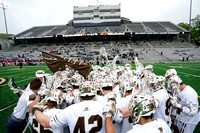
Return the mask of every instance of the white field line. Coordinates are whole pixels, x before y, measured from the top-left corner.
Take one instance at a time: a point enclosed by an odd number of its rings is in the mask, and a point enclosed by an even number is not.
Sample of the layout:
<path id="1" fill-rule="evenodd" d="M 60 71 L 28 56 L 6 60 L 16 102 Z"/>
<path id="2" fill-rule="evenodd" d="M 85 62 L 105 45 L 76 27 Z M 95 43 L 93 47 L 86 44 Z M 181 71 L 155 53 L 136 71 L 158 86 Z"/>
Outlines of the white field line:
<path id="1" fill-rule="evenodd" d="M 195 77 L 200 77 L 200 75 L 195 75 L 182 72 L 178 71 L 177 72 L 179 73 L 192 76 Z M 164 70 L 169 70 L 164 68 L 159 67 L 154 67 L 156 68 Z"/>
<path id="2" fill-rule="evenodd" d="M 191 68 L 187 67 L 183 67 L 185 66 L 181 67 L 177 66 L 177 68 L 186 69 L 198 71 L 200 71 L 200 69 Z M 162 65 L 162 66 L 166 66 L 171 67 L 167 65 Z M 173 67 L 176 68 L 176 66 Z"/>
<path id="3" fill-rule="evenodd" d="M 191 70 L 200 71 L 200 69 L 191 68 L 185 67 L 181 68 L 182 69 L 187 69 Z"/>
<path id="4" fill-rule="evenodd" d="M 0 109 L 0 112 L 16 104 L 18 104 L 16 103 L 18 102 L 14 103 L 4 108 Z"/>
<path id="5" fill-rule="evenodd" d="M 23 82 L 24 81 L 29 80 L 34 78 L 31 78 L 33 77 L 29 78 L 23 80 L 15 81 L 15 83 Z M 3 86 L 8 86 L 8 84 L 3 84 L 5 85 L 0 85 Z"/>
<path id="6" fill-rule="evenodd" d="M 19 78 L 23 79 L 27 77 L 28 76 L 22 76 Z"/>

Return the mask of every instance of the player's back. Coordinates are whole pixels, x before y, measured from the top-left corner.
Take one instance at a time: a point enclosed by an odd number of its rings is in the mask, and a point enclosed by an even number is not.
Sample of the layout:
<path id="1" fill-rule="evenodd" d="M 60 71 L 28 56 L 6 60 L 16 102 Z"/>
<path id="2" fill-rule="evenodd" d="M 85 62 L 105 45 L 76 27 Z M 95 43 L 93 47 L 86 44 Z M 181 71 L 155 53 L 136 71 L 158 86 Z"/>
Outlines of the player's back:
<path id="1" fill-rule="evenodd" d="M 41 123 L 38 123 L 35 117 L 35 115 L 29 117 L 29 121 L 33 128 L 33 132 L 38 133 L 44 133 L 42 132 L 51 133 L 63 133 L 63 127 L 55 128 L 45 128 L 41 125 L 39 124 Z M 61 110 L 59 109 L 52 108 L 54 109 L 45 110 L 43 113 L 48 116 L 50 117 L 56 114 Z"/>
<path id="2" fill-rule="evenodd" d="M 88 100 L 70 106 L 62 111 L 66 113 L 61 113 L 65 115 L 57 115 L 59 120 L 60 117 L 63 117 L 63 121 L 66 121 L 68 124 L 70 128 L 70 132 L 72 133 L 85 132 L 85 133 L 90 132 L 97 132 L 104 133 L 105 131 L 105 118 L 102 113 L 103 113 L 103 104 L 104 103 L 95 101 Z"/>
<path id="3" fill-rule="evenodd" d="M 161 89 L 157 91 L 153 93 L 152 92 L 152 97 L 153 95 L 156 101 L 157 101 L 156 104 L 158 104 L 156 110 L 155 115 L 154 113 L 154 118 L 156 118 L 164 120 L 166 123 L 168 119 L 168 117 L 165 113 L 166 107 L 166 103 L 169 97 L 167 91 L 165 89 Z"/>
<path id="4" fill-rule="evenodd" d="M 154 121 L 150 122 L 147 123 L 142 125 L 138 124 L 134 125 L 132 129 L 133 130 L 128 131 L 128 133 L 147 133 L 145 132 L 152 133 L 162 133 L 160 132 L 165 133 L 171 133 L 171 131 L 167 124 L 162 120 L 160 119 L 155 119 Z"/>

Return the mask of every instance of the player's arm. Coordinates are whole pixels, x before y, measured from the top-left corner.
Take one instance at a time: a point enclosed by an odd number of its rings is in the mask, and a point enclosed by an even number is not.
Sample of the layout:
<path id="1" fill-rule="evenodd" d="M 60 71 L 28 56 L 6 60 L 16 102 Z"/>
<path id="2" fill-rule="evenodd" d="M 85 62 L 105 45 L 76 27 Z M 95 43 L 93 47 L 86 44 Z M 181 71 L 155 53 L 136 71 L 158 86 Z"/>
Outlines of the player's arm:
<path id="1" fill-rule="evenodd" d="M 49 125 L 50 118 L 51 117 L 49 117 L 41 112 L 42 111 L 36 110 L 35 109 L 34 114 L 37 120 L 42 126 L 46 128 L 50 128 L 50 123 Z"/>
<path id="2" fill-rule="evenodd" d="M 129 107 L 123 109 L 119 109 L 122 111 L 123 118 L 127 118 L 131 116 L 131 114 L 129 110 Z"/>
<path id="3" fill-rule="evenodd" d="M 38 94 L 35 99 L 29 104 L 28 103 L 28 108 L 32 108 L 35 104 L 36 106 L 36 103 L 40 102 L 40 96 Z"/>
<path id="4" fill-rule="evenodd" d="M 188 100 L 187 98 L 186 104 L 187 102 L 186 106 L 182 106 L 182 105 L 178 103 L 176 99 L 172 99 L 174 100 L 171 100 L 172 105 L 178 108 L 185 114 L 191 117 L 195 116 L 198 112 L 198 104 L 195 103 L 195 100 L 191 101 L 193 100 Z"/>
<path id="5" fill-rule="evenodd" d="M 106 133 L 115 133 L 115 130 L 113 124 L 112 117 L 106 117 L 106 122 L 105 120 L 106 124 L 105 122 Z"/>
<path id="6" fill-rule="evenodd" d="M 195 104 L 195 101 L 190 100 L 190 102 L 188 99 L 187 104 L 186 106 L 182 106 L 180 109 L 182 110 L 182 112 L 191 117 L 195 116 L 198 112 L 198 104 L 199 103 Z"/>

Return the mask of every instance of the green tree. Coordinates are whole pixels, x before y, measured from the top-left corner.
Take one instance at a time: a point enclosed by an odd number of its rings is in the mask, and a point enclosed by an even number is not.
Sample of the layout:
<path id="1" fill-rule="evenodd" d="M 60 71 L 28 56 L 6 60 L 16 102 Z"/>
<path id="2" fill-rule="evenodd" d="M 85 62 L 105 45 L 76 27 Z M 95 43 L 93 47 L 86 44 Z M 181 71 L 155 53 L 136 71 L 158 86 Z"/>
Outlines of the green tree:
<path id="1" fill-rule="evenodd" d="M 200 15 L 197 15 L 195 18 L 191 19 L 191 39 L 193 42 L 194 38 L 195 40 L 199 40 L 200 42 Z M 180 22 L 182 23 L 177 24 L 187 30 L 189 30 L 189 25 L 190 24 L 186 23 Z M 188 34 L 183 34 L 185 35 L 181 34 L 183 35 L 179 35 L 179 39 L 180 38 L 186 41 L 188 40 Z"/>
<path id="2" fill-rule="evenodd" d="M 200 41 L 200 15 L 198 15 L 193 19 L 191 21 L 192 25 L 193 24 L 191 29 L 191 33 L 192 33 L 191 39 L 194 39 Z"/>
<path id="3" fill-rule="evenodd" d="M 7 38 L 7 34 L 1 33 L 0 34 L 0 38 L 2 38 L 6 39 Z M 14 35 L 12 34 L 8 34 L 8 37 L 12 37 Z"/>
<path id="4" fill-rule="evenodd" d="M 187 30 L 189 30 L 189 24 L 181 22 L 181 23 L 178 24 L 179 26 Z M 180 38 L 186 41 L 188 40 L 188 34 L 179 34 L 179 38 Z"/>

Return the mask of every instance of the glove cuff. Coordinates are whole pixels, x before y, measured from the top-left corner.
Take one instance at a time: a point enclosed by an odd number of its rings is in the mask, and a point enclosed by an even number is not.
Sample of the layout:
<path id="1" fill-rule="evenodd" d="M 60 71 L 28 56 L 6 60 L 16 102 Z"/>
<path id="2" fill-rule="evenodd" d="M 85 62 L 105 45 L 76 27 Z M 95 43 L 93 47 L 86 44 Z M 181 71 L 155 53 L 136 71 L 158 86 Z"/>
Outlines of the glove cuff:
<path id="1" fill-rule="evenodd" d="M 104 113 L 105 117 L 112 117 L 112 114 L 110 113 L 105 113 L 105 115 Z"/>

